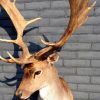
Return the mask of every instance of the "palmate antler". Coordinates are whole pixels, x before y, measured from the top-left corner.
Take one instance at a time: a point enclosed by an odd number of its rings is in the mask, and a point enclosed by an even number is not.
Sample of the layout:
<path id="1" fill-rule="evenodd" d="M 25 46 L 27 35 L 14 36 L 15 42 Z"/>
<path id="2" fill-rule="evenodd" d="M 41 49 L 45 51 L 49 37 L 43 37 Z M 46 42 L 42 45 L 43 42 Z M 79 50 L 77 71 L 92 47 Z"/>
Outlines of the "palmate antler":
<path id="1" fill-rule="evenodd" d="M 34 60 L 38 59 L 42 60 L 46 59 L 48 55 L 52 54 L 54 52 L 58 52 L 63 46 L 71 36 L 74 31 L 78 28 L 87 20 L 88 16 L 88 15 L 90 11 L 94 6 L 96 2 L 94 2 L 90 7 L 89 4 L 89 0 L 69 0 L 71 11 L 71 13 L 69 23 L 67 28 L 65 32 L 62 36 L 59 41 L 54 43 L 50 42 L 47 42 L 41 39 L 41 40 L 46 46 L 46 47 L 32 55 L 29 52 L 28 48 L 25 43 L 24 43 L 22 38 L 23 34 L 23 31 L 26 26 L 42 18 L 37 18 L 30 21 L 26 21 L 23 17 L 18 10 L 15 5 L 15 0 L 12 2 L 9 0 L 1 0 L 0 3 L 5 10 L 6 10 L 12 21 L 14 25 L 17 32 L 17 39 L 15 40 L 4 40 L 0 39 L 0 41 L 12 43 L 14 43 L 20 46 L 21 47 L 23 52 L 22 51 L 22 55 L 21 57 L 16 59 L 17 58 L 14 58 L 8 51 L 8 55 L 9 55 L 11 59 L 6 59 L 2 57 L 0 57 L 1 60 L 7 62 L 11 63 L 26 64 L 34 62 Z"/>
<path id="2" fill-rule="evenodd" d="M 70 10 L 70 18 L 68 26 L 64 33 L 58 42 L 53 43 L 51 42 L 47 42 L 41 39 L 42 43 L 43 43 L 49 47 L 47 47 L 45 48 L 36 53 L 36 57 L 41 59 L 41 57 L 43 58 L 47 53 L 47 56 L 50 51 L 51 53 L 54 52 L 59 51 L 68 40 L 71 36 L 74 31 L 76 31 L 76 29 L 77 29 L 83 24 L 84 24 L 88 17 L 88 15 L 92 8 L 95 6 L 96 2 L 94 2 L 90 7 L 89 4 L 90 3 L 89 0 L 69 0 L 71 12 Z"/>

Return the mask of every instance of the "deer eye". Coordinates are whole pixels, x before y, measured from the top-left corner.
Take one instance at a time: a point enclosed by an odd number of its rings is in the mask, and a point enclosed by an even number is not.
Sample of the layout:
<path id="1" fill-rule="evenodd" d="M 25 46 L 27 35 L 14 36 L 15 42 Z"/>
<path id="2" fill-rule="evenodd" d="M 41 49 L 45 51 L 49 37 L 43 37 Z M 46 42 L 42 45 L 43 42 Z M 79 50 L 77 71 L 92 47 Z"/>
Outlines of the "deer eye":
<path id="1" fill-rule="evenodd" d="M 41 73 L 40 69 L 38 72 L 37 70 L 34 74 L 34 79 L 37 75 L 38 77 Z"/>
<path id="2" fill-rule="evenodd" d="M 41 71 L 37 71 L 36 70 L 35 75 L 40 75 L 41 73 Z"/>

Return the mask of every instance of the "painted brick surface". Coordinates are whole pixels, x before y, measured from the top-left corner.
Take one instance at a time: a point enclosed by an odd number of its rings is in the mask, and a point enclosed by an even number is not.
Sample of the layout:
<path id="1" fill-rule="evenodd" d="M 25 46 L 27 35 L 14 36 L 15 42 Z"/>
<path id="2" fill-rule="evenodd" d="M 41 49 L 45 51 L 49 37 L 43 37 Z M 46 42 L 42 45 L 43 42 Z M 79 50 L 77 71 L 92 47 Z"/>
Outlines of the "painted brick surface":
<path id="1" fill-rule="evenodd" d="M 87 21 L 83 26 L 76 31 L 68 41 L 68 42 L 63 48 L 61 53 L 60 54 L 60 59 L 56 65 L 60 76 L 63 76 L 68 83 L 71 88 L 73 92 L 74 98 L 76 100 L 100 100 L 100 0 L 96 0 L 97 2 L 96 6 L 95 7 L 91 12 Z M 68 0 L 15 0 L 17 1 L 16 5 L 22 14 L 27 20 L 30 19 L 38 17 L 42 17 L 42 20 L 39 21 L 34 24 L 32 24 L 25 29 L 25 31 L 30 28 L 34 27 L 34 29 L 30 31 L 23 37 L 25 42 L 27 43 L 31 52 L 34 52 L 44 46 L 40 41 L 39 36 L 44 35 L 42 34 L 46 35 L 49 40 L 52 41 L 58 40 L 58 39 L 62 34 L 64 31 L 68 23 L 69 19 L 69 15 L 70 13 Z M 14 96 L 14 94 L 15 90 L 20 82 L 20 80 L 22 76 L 22 71 L 19 65 L 12 64 L 8 64 L 3 62 L 0 62 L 0 100 L 18 100 L 18 98 Z M 0 7 L 0 38 L 9 39 L 14 39 L 17 37 L 14 35 L 15 31 L 12 26 L 14 26 L 13 25 L 6 14 L 4 10 Z M 0 41 L 0 55 L 5 56 L 3 57 L 8 57 L 6 51 L 10 51 L 13 55 L 13 53 L 17 56 L 21 54 L 21 52 L 18 52 L 19 48 L 15 45 L 6 43 L 1 43 Z M 90 0 L 93 1 L 95 0 Z M 29 43 L 32 42 L 31 44 Z"/>

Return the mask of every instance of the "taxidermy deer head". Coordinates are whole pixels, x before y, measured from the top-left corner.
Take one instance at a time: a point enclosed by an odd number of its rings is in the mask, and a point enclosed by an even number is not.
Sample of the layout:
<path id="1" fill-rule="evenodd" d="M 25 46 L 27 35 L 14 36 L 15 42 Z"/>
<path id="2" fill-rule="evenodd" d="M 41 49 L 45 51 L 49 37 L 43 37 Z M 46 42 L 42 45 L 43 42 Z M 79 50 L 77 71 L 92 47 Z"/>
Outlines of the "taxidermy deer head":
<path id="1" fill-rule="evenodd" d="M 43 43 L 47 46 L 46 47 L 39 51 L 31 55 L 26 44 L 24 43 L 23 38 L 23 32 L 26 26 L 37 21 L 42 18 L 37 18 L 29 21 L 25 20 L 23 16 L 21 15 L 19 11 L 16 7 L 15 2 L 16 4 L 16 0 L 15 0 L 12 2 L 9 0 L 0 0 L 0 4 L 5 10 L 7 12 L 13 23 L 17 32 L 17 38 L 14 40 L 12 40 L 0 39 L 0 41 L 10 43 L 14 43 L 21 47 L 22 51 L 22 54 L 20 58 L 17 58 L 13 57 L 8 51 L 7 54 L 9 55 L 9 59 L 6 59 L 0 56 L 0 60 L 9 63 L 23 64 L 25 65 L 23 69 L 24 70 L 24 74 L 21 82 L 18 89 L 16 91 L 16 95 L 22 99 L 26 99 L 30 97 L 35 91 L 39 90 L 40 97 L 44 100 L 73 100 L 73 97 L 70 89 L 63 79 L 61 78 L 59 78 L 58 73 L 55 67 L 54 68 L 54 63 L 58 61 L 59 56 L 58 53 L 67 41 L 71 36 L 73 32 L 77 29 L 87 20 L 88 16 L 88 14 L 95 4 L 96 2 L 93 3 L 93 5 L 89 6 L 89 0 L 69 0 L 70 8 L 70 18 L 68 26 L 61 38 L 56 42 L 54 43 L 50 42 L 46 42 L 46 41 L 41 39 L 42 43 Z"/>

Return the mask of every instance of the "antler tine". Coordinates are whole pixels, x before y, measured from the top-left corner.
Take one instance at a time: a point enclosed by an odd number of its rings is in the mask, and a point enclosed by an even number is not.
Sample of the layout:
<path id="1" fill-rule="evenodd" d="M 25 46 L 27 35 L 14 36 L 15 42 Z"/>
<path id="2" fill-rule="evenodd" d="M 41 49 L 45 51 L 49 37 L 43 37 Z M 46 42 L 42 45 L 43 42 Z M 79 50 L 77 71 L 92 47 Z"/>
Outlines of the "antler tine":
<path id="1" fill-rule="evenodd" d="M 13 43 L 14 43 L 21 47 L 22 51 L 22 56 L 19 58 L 14 58 L 8 51 L 8 55 L 9 55 L 11 59 L 7 59 L 7 60 L 2 57 L 1 56 L 1 60 L 8 62 L 12 62 L 10 63 L 14 62 L 20 64 L 25 64 L 27 62 L 28 63 L 33 62 L 28 59 L 32 56 L 31 55 L 26 44 L 24 42 L 22 38 L 23 38 L 23 36 L 24 32 L 23 32 L 26 26 L 37 21 L 41 19 L 42 18 L 36 18 L 28 21 L 24 19 L 24 18 L 16 7 L 15 2 L 16 4 L 16 0 L 12 0 L 14 1 L 12 2 L 9 0 L 1 0 L 0 2 L 1 6 L 5 9 L 12 21 L 12 22 L 14 25 L 17 32 L 17 38 L 14 40 L 12 40 L 0 39 L 0 41 L 4 42 Z"/>
<path id="2" fill-rule="evenodd" d="M 0 60 L 5 61 L 3 62 L 8 62 L 8 60 L 4 58 L 1 56 L 0 55 Z"/>
<path id="3" fill-rule="evenodd" d="M 80 27 L 88 18 L 87 14 L 90 10 L 91 12 L 91 9 L 95 6 L 96 2 L 96 0 L 91 6 L 87 8 L 88 9 L 84 11 L 81 15 L 81 17 L 79 17 L 78 22 L 79 23 L 78 27 Z M 84 20 L 84 18 L 85 18 L 85 19 Z"/>
<path id="4" fill-rule="evenodd" d="M 0 60 L 4 62 L 11 63 L 15 63 L 15 61 L 11 59 L 6 59 L 1 56 L 0 55 Z"/>
<path id="5" fill-rule="evenodd" d="M 16 1 L 16 0 L 14 0 L 13 2 L 15 5 Z"/>
<path id="6" fill-rule="evenodd" d="M 78 28 L 87 20 L 88 16 L 89 13 L 91 9 L 95 6 L 96 2 L 94 2 L 90 7 L 89 4 L 89 0 L 69 0 L 70 7 L 71 11 L 69 12 L 71 12 L 69 23 L 67 28 L 62 36 L 59 40 L 59 41 L 54 43 L 50 42 L 47 42 L 41 38 L 42 43 L 46 45 L 47 47 L 41 50 L 34 55 L 38 58 L 38 59 L 42 57 L 46 54 L 47 54 L 51 52 L 59 51 L 62 47 L 67 41 L 71 36 L 74 31 Z"/>
<path id="7" fill-rule="evenodd" d="M 26 26 L 28 26 L 28 25 L 37 21 L 43 18 L 40 17 L 38 18 L 36 18 L 32 20 L 28 21 L 27 22 Z"/>
<path id="8" fill-rule="evenodd" d="M 0 40 L 0 41 L 5 42 L 11 43 L 15 43 L 15 41 L 13 40 L 1 39 Z"/>
<path id="9" fill-rule="evenodd" d="M 33 61 L 29 59 L 27 60 L 27 59 L 23 59 L 23 58 L 21 59 L 20 57 L 19 59 L 16 59 L 7 51 L 7 53 L 9 56 L 13 61 L 18 64 L 27 64 L 27 63 L 32 63 Z M 29 61 L 28 61 L 29 60 Z"/>

